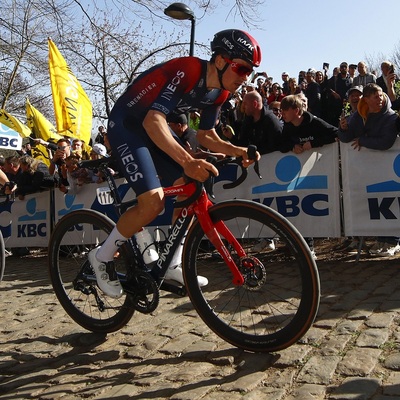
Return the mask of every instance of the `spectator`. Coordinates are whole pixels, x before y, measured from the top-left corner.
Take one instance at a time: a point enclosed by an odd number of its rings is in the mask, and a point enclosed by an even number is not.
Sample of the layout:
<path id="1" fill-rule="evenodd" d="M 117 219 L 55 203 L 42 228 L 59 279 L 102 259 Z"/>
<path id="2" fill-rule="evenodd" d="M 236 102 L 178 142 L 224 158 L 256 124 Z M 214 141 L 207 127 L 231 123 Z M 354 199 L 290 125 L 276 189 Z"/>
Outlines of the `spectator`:
<path id="1" fill-rule="evenodd" d="M 346 114 L 345 116 L 347 120 L 349 116 L 354 114 L 357 110 L 358 105 L 359 101 L 360 100 L 363 93 L 363 87 L 361 86 L 352 86 L 354 87 L 350 88 L 347 94 L 348 102 L 350 108 Z"/>
<path id="2" fill-rule="evenodd" d="M 281 134 L 282 126 L 278 118 L 265 106 L 263 104 L 261 96 L 257 91 L 253 91 L 246 94 L 243 101 L 245 113 L 246 116 L 243 122 L 242 130 L 239 138 L 237 144 L 246 147 L 251 144 L 257 146 L 257 150 L 262 154 L 270 153 L 279 149 L 279 145 Z"/>
<path id="3" fill-rule="evenodd" d="M 197 111 L 191 111 L 189 115 L 189 127 L 197 131 L 199 129 L 200 117 L 200 113 Z"/>
<path id="4" fill-rule="evenodd" d="M 93 179 L 93 172 L 85 168 L 79 167 L 79 163 L 81 160 L 79 156 L 75 154 L 72 154 L 65 158 L 65 162 L 60 168 L 61 176 L 61 180 L 59 186 L 59 190 L 65 194 L 77 194 L 81 190 L 83 185 L 87 183 L 91 183 Z M 98 143 L 93 146 L 104 146 Z"/>
<path id="5" fill-rule="evenodd" d="M 269 104 L 274 101 L 281 101 L 285 96 L 283 93 L 281 86 L 277 83 L 273 83 L 271 89 L 271 93 L 268 97 L 267 100 L 267 104 Z"/>
<path id="6" fill-rule="evenodd" d="M 95 138 L 95 143 L 105 144 L 104 143 L 104 136 L 106 132 L 106 130 L 104 126 L 99 126 L 98 129 L 98 133 L 96 137 Z"/>
<path id="7" fill-rule="evenodd" d="M 352 86 L 360 86 L 364 87 L 369 83 L 374 83 L 376 82 L 376 78 L 374 74 L 369 73 L 367 69 L 367 65 L 362 61 L 361 60 L 358 64 L 358 70 L 359 74 L 353 80 Z"/>
<path id="8" fill-rule="evenodd" d="M 47 165 L 39 160 L 27 155 L 20 157 L 20 168 L 22 172 L 21 176 L 19 180 L 18 187 L 16 191 L 16 194 L 20 200 L 23 200 L 26 194 L 36 193 L 43 189 L 50 188 L 54 187 L 54 177 L 50 173 Z"/>
<path id="9" fill-rule="evenodd" d="M 336 75 L 334 74 L 328 81 L 327 88 L 323 92 L 321 102 L 322 110 L 321 117 L 327 122 L 332 125 L 337 126 L 339 125 L 339 120 L 348 89 L 352 86 L 352 80 L 348 72 L 348 65 L 345 61 L 340 64 L 340 72 Z"/>
<path id="10" fill-rule="evenodd" d="M 5 159 L 4 170 L 9 181 L 16 183 L 18 186 L 22 173 L 22 171 L 20 167 L 20 161 L 18 156 L 10 156 Z"/>
<path id="11" fill-rule="evenodd" d="M 71 146 L 69 140 L 65 138 L 62 138 L 57 141 L 56 146 L 57 144 L 57 149 L 55 152 L 50 164 L 49 171 L 51 175 L 55 175 L 57 172 L 59 176 L 59 167 L 65 163 L 65 159 L 70 155 L 71 155 Z"/>
<path id="12" fill-rule="evenodd" d="M 79 156 L 82 160 L 86 160 L 90 159 L 90 155 L 89 154 L 86 150 L 84 144 L 84 142 L 80 139 L 73 139 L 72 142 L 71 149 L 72 153 L 79 155 Z M 103 141 L 104 143 L 104 138 L 105 136 L 103 133 Z"/>
<path id="13" fill-rule="evenodd" d="M 197 140 L 197 132 L 193 129 L 188 126 L 188 122 L 187 118 L 185 114 L 179 114 L 171 113 L 167 115 L 167 121 L 170 128 L 179 139 L 178 139 L 182 144 L 189 151 L 195 152 L 198 150 L 199 144 Z"/>
<path id="14" fill-rule="evenodd" d="M 328 85 L 328 81 L 324 72 L 320 71 L 316 71 L 316 75 L 315 79 L 317 83 L 318 83 L 320 87 L 321 96 L 322 98 L 322 93 L 326 88 Z"/>
<path id="15" fill-rule="evenodd" d="M 356 76 L 357 64 L 349 64 L 349 71 L 348 69 L 350 77 L 354 80 L 355 76 Z"/>
<path id="16" fill-rule="evenodd" d="M 90 154 L 90 158 L 93 160 L 94 159 L 99 159 L 105 157 L 109 157 L 109 155 L 106 147 L 105 146 L 105 145 L 99 143 L 95 143 L 92 148 L 92 150 Z"/>
<path id="17" fill-rule="evenodd" d="M 381 87 L 373 83 L 367 85 L 363 90 L 363 95 L 358 104 L 358 110 L 347 122 L 345 118 L 340 118 L 340 129 L 338 133 L 339 140 L 345 143 L 352 142 L 352 147 L 356 150 L 361 150 L 362 147 L 378 150 L 388 150 L 394 143 L 398 134 L 396 125 L 397 115 L 391 108 L 391 103 L 386 93 L 384 93 Z"/>
<path id="18" fill-rule="evenodd" d="M 299 95 L 291 95 L 285 97 L 281 103 L 282 117 L 285 123 L 283 129 L 280 150 L 283 152 L 293 151 L 294 153 L 299 154 L 307 150 L 335 142 L 337 135 L 337 128 L 327 123 L 321 119 L 304 110 L 304 104 Z"/>
<path id="19" fill-rule="evenodd" d="M 382 73 L 380 77 L 377 78 L 376 83 L 378 85 L 381 87 L 384 93 L 388 94 L 387 79 L 387 78 L 390 73 L 394 73 L 394 66 L 391 62 L 387 61 L 383 61 L 381 64 L 381 69 Z"/>
<path id="20" fill-rule="evenodd" d="M 306 72 L 307 88 L 305 94 L 308 100 L 308 111 L 317 117 L 321 117 L 321 89 L 319 85 L 315 80 L 316 76 L 316 69 L 311 68 Z"/>
<path id="21" fill-rule="evenodd" d="M 341 141 L 347 143 L 352 141 L 352 147 L 359 151 L 363 147 L 376 150 L 388 150 L 394 143 L 397 136 L 397 126 L 396 128 L 397 115 L 391 108 L 391 103 L 386 93 L 384 93 L 381 87 L 373 83 L 369 83 L 363 90 L 363 95 L 359 102 L 357 111 L 348 121 L 342 117 L 340 121 L 340 129 L 338 135 Z M 378 237 L 375 243 L 369 250 L 371 254 L 381 256 L 392 256 L 400 252 L 399 238 L 389 237 Z"/>
<path id="22" fill-rule="evenodd" d="M 287 72 L 283 72 L 282 75 L 282 82 L 283 80 L 282 86 L 282 90 L 284 95 L 286 95 L 290 94 L 289 79 L 289 74 Z"/>
<path id="23" fill-rule="evenodd" d="M 281 109 L 281 103 L 277 101 L 273 101 L 275 102 L 271 102 L 270 106 L 269 104 L 269 109 L 275 114 L 283 126 L 283 123 Z"/>
<path id="24" fill-rule="evenodd" d="M 296 78 L 294 78 L 290 77 L 288 82 L 289 86 L 289 93 L 287 94 L 297 94 L 301 92 L 301 88 L 297 83 L 297 82 Z"/>
<path id="25" fill-rule="evenodd" d="M 281 103 L 282 117 L 284 121 L 280 151 L 285 152 L 292 151 L 297 154 L 331 143 L 335 142 L 337 133 L 337 128 L 329 124 L 305 110 L 306 105 L 299 95 L 289 95 L 284 98 Z M 317 258 L 314 248 L 314 242 L 312 237 L 305 238 L 312 254 L 313 258 Z"/>

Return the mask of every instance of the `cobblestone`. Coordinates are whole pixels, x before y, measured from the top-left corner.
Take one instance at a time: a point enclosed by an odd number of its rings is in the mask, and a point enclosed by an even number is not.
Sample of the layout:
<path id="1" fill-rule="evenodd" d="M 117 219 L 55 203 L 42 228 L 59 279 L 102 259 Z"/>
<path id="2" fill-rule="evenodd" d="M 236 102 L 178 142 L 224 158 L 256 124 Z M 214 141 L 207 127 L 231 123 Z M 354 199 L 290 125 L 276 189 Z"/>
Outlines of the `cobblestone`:
<path id="1" fill-rule="evenodd" d="M 393 400 L 400 398 L 400 287 L 398 260 L 387 260 L 383 263 L 364 257 L 357 263 L 353 261 L 318 261 L 321 281 L 321 305 L 315 324 L 300 341 L 287 349 L 273 354 L 252 354 L 233 347 L 214 335 L 198 317 L 187 298 L 179 298 L 163 293 L 158 309 L 151 315 L 135 314 L 127 326 L 112 334 L 104 335 L 87 332 L 70 319 L 56 299 L 47 276 L 47 261 L 45 252 L 38 252 L 31 256 L 20 258 L 7 257 L 5 278 L 0 284 L 0 313 L 2 320 L 0 331 L 0 398 L 12 400 L 28 399 L 51 400 L 102 399 L 243 400 L 314 400 L 337 399 Z"/>

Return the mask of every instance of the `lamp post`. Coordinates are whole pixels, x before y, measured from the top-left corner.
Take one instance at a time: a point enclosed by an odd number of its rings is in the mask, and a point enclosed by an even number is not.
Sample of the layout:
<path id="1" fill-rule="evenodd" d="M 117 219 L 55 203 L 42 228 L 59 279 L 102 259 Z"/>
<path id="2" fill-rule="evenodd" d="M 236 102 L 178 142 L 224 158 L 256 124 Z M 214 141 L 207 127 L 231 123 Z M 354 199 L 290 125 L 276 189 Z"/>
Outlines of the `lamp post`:
<path id="1" fill-rule="evenodd" d="M 193 57 L 194 51 L 195 26 L 195 16 L 193 11 L 186 5 L 182 3 L 173 3 L 164 10 L 164 14 L 174 19 L 181 20 L 190 20 L 191 22 L 190 50 L 188 54 Z"/>

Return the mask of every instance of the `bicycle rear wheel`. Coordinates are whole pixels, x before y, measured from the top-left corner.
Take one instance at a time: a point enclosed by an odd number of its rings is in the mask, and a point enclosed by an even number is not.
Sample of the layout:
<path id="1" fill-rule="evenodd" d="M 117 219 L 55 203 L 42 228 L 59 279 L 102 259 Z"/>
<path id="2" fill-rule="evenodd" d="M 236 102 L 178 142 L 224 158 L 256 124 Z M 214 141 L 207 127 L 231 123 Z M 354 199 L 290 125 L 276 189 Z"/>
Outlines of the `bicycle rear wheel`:
<path id="1" fill-rule="evenodd" d="M 208 327 L 224 340 L 242 349 L 257 352 L 268 352 L 281 350 L 288 347 L 300 339 L 312 325 L 319 307 L 320 289 L 318 270 L 304 239 L 291 223 L 275 211 L 267 207 L 251 201 L 241 200 L 234 200 L 218 203 L 209 210 L 213 222 L 223 221 L 247 253 L 246 259 L 240 260 L 233 247 L 228 245 L 229 250 L 245 280 L 245 284 L 237 286 L 232 283 L 233 275 L 220 256 L 213 251 L 213 247 L 203 232 L 197 220 L 187 234 L 183 255 L 183 270 L 186 287 L 190 298 L 195 308 Z M 200 288 L 197 281 L 197 275 L 208 277 L 209 285 Z M 264 249 L 260 239 L 266 239 Z M 254 266 L 249 268 L 249 261 Z"/>
<path id="2" fill-rule="evenodd" d="M 66 214 L 56 225 L 49 242 L 49 271 L 52 284 L 57 298 L 70 317 L 81 326 L 90 331 L 102 333 L 108 333 L 118 330 L 127 324 L 133 315 L 134 311 L 126 294 L 117 300 L 107 296 L 97 287 L 95 275 L 87 259 L 87 255 L 90 250 L 99 245 L 106 239 L 115 225 L 113 221 L 98 211 L 82 209 Z M 129 258 L 126 247 L 122 246 L 114 259 L 119 277 L 122 282 L 126 280 L 127 268 Z"/>

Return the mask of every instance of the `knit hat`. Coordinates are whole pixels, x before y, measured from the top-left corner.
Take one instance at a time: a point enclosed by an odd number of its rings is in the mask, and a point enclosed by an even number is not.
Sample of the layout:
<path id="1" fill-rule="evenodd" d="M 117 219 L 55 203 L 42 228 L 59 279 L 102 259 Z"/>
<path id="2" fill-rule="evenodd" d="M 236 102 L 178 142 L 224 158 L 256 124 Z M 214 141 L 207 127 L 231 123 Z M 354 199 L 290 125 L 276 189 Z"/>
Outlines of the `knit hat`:
<path id="1" fill-rule="evenodd" d="M 187 125 L 188 123 L 187 116 L 184 114 L 176 114 L 172 112 L 166 116 L 168 117 L 166 118 L 167 122 L 175 123 L 179 123 L 183 125 Z"/>

